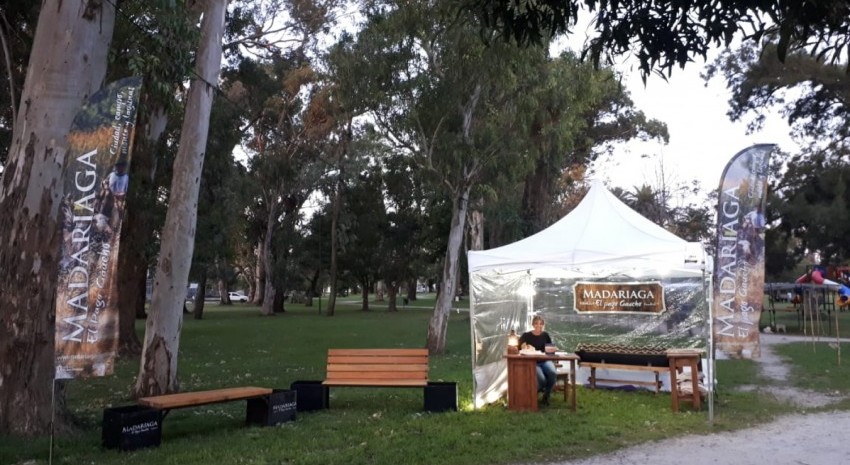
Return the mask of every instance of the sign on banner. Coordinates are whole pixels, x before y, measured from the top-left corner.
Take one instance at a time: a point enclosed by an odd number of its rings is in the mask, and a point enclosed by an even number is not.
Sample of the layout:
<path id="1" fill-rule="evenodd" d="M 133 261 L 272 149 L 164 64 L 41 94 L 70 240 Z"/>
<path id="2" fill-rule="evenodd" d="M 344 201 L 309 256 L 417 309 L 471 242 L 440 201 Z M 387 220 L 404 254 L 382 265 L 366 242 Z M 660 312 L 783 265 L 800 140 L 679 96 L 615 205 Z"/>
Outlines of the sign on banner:
<path id="1" fill-rule="evenodd" d="M 766 222 L 765 217 L 766 192 L 769 157 L 776 145 L 762 144 L 752 146 L 736 154 L 725 168 L 719 187 L 718 217 L 715 265 L 713 281 L 713 329 L 716 348 L 732 358 L 751 358 L 760 356 L 758 323 L 761 315 L 764 283 L 764 242 Z"/>
<path id="2" fill-rule="evenodd" d="M 116 273 L 120 233 L 129 182 L 130 151 L 142 78 L 130 77 L 109 84 L 93 95 L 77 114 L 68 137 L 68 152 L 60 219 L 62 234 L 57 292 L 56 296 L 55 377 L 61 379 L 112 374 L 118 341 L 118 321 Z"/>
<path id="3" fill-rule="evenodd" d="M 661 284 L 657 282 L 635 282 L 613 283 L 585 282 L 577 282 L 574 286 L 575 310 L 580 313 L 646 313 L 657 314 L 665 311 L 664 293 Z"/>

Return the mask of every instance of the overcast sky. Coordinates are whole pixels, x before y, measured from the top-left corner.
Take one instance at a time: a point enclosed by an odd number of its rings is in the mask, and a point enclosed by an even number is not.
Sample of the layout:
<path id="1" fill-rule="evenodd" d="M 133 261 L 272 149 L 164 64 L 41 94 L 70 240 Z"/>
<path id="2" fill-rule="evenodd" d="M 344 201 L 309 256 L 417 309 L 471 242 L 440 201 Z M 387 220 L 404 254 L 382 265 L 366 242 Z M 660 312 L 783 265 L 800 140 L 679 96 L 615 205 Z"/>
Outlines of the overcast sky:
<path id="1" fill-rule="evenodd" d="M 737 152 L 756 143 L 773 143 L 790 152 L 795 152 L 799 149 L 790 136 L 790 128 L 778 113 L 770 114 L 762 130 L 753 134 L 746 134 L 747 121 L 731 122 L 727 116 L 729 95 L 724 79 L 714 78 L 707 86 L 700 76 L 704 63 L 691 63 L 683 70 L 677 68 L 667 82 L 656 76 L 649 77 L 645 87 L 637 71 L 627 73 L 626 83 L 637 108 L 645 112 L 648 117 L 659 119 L 668 125 L 670 140 L 666 146 L 659 142 L 624 144 L 612 159 L 604 159 L 597 163 L 597 175 L 613 186 L 618 186 L 628 190 L 637 185 L 654 182 L 662 160 L 667 174 L 680 181 L 699 180 L 706 191 L 716 189 L 726 163 Z"/>
<path id="2" fill-rule="evenodd" d="M 603 180 L 609 186 L 631 190 L 636 186 L 646 184 L 658 186 L 657 173 L 663 163 L 666 178 L 675 182 L 699 181 L 705 191 L 717 190 L 724 167 L 734 154 L 754 144 L 773 143 L 786 152 L 798 152 L 798 145 L 790 138 L 790 128 L 778 113 L 772 113 L 767 117 L 763 129 L 753 134 L 747 134 L 747 120 L 732 123 L 727 115 L 729 95 L 725 80 L 716 77 L 706 85 L 701 76 L 706 62 L 700 59 L 686 65 L 685 69 L 675 68 L 667 81 L 655 75 L 650 76 L 644 85 L 637 67 L 637 61 L 624 56 L 615 69 L 622 73 L 636 108 L 643 111 L 648 117 L 660 120 L 667 124 L 670 137 L 669 144 L 633 142 L 617 147 L 614 156 L 598 160 L 594 165 L 594 178 Z M 589 16 L 583 11 L 574 33 L 563 39 L 552 49 L 553 53 L 564 46 L 579 51 L 587 35 L 583 31 L 588 28 Z M 708 56 L 716 56 L 720 50 L 715 50 Z"/>

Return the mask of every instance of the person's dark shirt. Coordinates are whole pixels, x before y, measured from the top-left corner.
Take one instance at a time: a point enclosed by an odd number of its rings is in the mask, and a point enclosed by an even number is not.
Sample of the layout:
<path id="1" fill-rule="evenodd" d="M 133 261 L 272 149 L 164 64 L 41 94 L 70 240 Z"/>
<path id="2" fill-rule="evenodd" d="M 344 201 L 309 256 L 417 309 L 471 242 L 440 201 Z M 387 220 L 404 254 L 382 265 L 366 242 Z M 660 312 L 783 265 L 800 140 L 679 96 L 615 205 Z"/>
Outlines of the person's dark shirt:
<path id="1" fill-rule="evenodd" d="M 520 349 L 523 343 L 533 346 L 537 350 L 541 352 L 545 352 L 545 345 L 552 343 L 552 340 L 548 333 L 544 331 L 539 335 L 535 335 L 531 331 L 524 333 L 520 338 L 519 343 Z"/>

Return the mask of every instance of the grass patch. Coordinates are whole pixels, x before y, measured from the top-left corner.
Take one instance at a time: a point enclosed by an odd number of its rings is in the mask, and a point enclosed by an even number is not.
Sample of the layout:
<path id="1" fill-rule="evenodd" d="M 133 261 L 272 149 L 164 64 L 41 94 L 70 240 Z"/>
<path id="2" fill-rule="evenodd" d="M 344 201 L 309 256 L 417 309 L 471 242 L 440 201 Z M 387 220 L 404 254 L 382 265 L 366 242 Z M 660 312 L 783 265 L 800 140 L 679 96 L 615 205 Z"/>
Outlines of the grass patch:
<path id="1" fill-rule="evenodd" d="M 792 381 L 795 386 L 819 392 L 847 396 L 850 392 L 850 343 L 841 343 L 842 360 L 839 365 L 837 346 L 836 342 L 821 342 L 801 342 L 778 345 L 774 347 L 774 351 L 780 356 L 792 361 Z"/>
<path id="2" fill-rule="evenodd" d="M 128 394 L 138 371 L 138 360 L 120 360 L 114 376 L 73 381 L 68 384 L 68 405 L 80 424 L 77 434 L 56 438 L 54 462 L 58 464 L 284 464 L 305 465 L 364 464 L 377 465 L 450 463 L 460 465 L 490 465 L 560 460 L 597 454 L 638 443 L 686 434 L 736 429 L 763 422 L 788 411 L 788 407 L 756 394 L 736 392 L 735 385 L 759 383 L 754 362 L 742 360 L 718 361 L 719 388 L 715 406 L 715 424 L 708 424 L 706 411 L 672 414 L 669 394 L 578 389 L 578 412 L 571 412 L 560 396 L 553 396 L 553 406 L 538 413 L 511 413 L 498 403 L 474 412 L 471 408 L 472 391 L 469 314 L 453 311 L 449 321 L 447 354 L 431 358 L 430 379 L 458 381 L 460 412 L 435 414 L 423 413 L 421 389 L 332 388 L 330 410 L 299 414 L 297 421 L 270 428 L 244 427 L 244 401 L 171 411 L 164 421 L 162 447 L 123 454 L 100 449 L 100 424 L 103 408 L 133 403 Z M 229 306 L 207 305 L 204 320 L 185 319 L 180 347 L 179 376 L 184 391 L 246 385 L 286 388 L 295 380 L 323 379 L 328 347 L 423 347 L 434 298 L 413 301 L 396 313 L 386 313 L 384 305 L 370 302 L 372 312 L 359 311 L 358 295 L 342 299 L 333 318 L 317 312 L 318 307 L 288 305 L 286 314 L 261 318 L 257 308 L 244 304 Z M 48 438 L 28 439 L 0 437 L 0 464 L 47 464 Z M 464 309 L 466 300 L 454 303 Z"/>

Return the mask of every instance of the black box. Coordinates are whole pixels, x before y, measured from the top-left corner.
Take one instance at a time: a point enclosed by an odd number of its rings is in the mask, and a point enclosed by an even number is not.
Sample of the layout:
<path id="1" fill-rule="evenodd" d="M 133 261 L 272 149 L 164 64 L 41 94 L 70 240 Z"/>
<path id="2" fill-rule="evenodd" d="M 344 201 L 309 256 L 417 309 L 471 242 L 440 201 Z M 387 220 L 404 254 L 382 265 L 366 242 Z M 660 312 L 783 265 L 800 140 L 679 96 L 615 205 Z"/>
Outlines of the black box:
<path id="1" fill-rule="evenodd" d="M 158 409 L 137 405 L 131 405 L 104 409 L 102 424 L 102 446 L 106 448 L 128 451 L 146 447 L 159 446 L 161 442 L 162 422 L 162 414 Z"/>
<path id="2" fill-rule="evenodd" d="M 297 391 L 297 412 L 327 409 L 329 406 L 329 389 L 321 383 L 323 381 L 309 380 L 299 380 L 291 383 L 290 389 Z"/>
<path id="3" fill-rule="evenodd" d="M 457 382 L 429 382 L 424 389 L 424 410 L 432 412 L 457 411 Z"/>
<path id="4" fill-rule="evenodd" d="M 247 399 L 246 423 L 251 424 L 265 426 L 272 426 L 282 423 L 296 420 L 296 392 L 292 390 L 278 389 L 274 389 L 272 394 L 263 397 Z"/>

